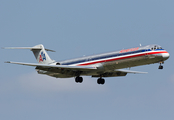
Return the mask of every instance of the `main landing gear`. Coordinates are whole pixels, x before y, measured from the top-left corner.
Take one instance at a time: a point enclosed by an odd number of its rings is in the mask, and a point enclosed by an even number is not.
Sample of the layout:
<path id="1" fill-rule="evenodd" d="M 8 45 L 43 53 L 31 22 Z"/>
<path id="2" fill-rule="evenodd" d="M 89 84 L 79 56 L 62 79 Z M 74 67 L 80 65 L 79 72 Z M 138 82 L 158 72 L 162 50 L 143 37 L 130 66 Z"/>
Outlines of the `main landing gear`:
<path id="1" fill-rule="evenodd" d="M 163 66 L 161 64 L 165 63 L 164 62 L 160 62 L 160 65 L 158 69 L 163 69 Z"/>
<path id="2" fill-rule="evenodd" d="M 78 77 L 75 78 L 75 82 L 78 83 L 82 83 L 83 82 L 83 78 L 78 76 Z"/>
<path id="3" fill-rule="evenodd" d="M 105 80 L 104 79 L 100 77 L 97 81 L 98 84 L 102 84 L 102 86 L 105 82 Z"/>
<path id="4" fill-rule="evenodd" d="M 83 82 L 83 78 L 78 76 L 75 78 L 75 82 L 78 83 L 82 83 Z M 105 83 L 105 79 L 104 79 L 100 77 L 97 81 L 97 83 L 103 85 Z"/>

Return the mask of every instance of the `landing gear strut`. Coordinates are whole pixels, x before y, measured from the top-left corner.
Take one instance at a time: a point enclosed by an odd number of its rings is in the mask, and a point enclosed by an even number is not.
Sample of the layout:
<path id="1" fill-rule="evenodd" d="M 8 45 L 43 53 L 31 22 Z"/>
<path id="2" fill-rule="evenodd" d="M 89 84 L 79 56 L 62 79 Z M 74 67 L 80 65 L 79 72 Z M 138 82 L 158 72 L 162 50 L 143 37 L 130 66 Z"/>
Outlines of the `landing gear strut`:
<path id="1" fill-rule="evenodd" d="M 106 81 L 102 78 L 99 78 L 97 81 L 98 84 L 102 84 L 102 86 L 105 82 Z"/>
<path id="2" fill-rule="evenodd" d="M 78 76 L 78 77 L 75 78 L 75 82 L 78 83 L 82 83 L 83 82 L 83 78 Z"/>

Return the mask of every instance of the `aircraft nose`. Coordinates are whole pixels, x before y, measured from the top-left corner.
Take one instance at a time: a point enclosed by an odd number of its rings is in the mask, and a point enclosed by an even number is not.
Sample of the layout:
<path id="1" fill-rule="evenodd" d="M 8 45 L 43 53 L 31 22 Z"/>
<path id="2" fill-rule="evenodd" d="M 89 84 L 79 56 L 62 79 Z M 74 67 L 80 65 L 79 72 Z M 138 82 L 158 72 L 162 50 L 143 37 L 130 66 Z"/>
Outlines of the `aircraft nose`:
<path id="1" fill-rule="evenodd" d="M 162 56 L 164 59 L 168 59 L 170 56 L 171 55 L 167 52 L 168 53 L 162 53 Z"/>

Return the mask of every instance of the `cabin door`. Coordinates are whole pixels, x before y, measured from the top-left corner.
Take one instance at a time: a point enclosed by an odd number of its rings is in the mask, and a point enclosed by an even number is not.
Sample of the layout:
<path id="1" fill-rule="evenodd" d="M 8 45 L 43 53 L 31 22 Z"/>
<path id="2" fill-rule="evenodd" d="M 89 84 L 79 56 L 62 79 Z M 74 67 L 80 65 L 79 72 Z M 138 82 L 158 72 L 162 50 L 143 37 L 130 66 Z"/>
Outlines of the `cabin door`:
<path id="1" fill-rule="evenodd" d="M 144 51 L 146 52 L 145 55 L 145 59 L 148 59 L 148 50 Z"/>

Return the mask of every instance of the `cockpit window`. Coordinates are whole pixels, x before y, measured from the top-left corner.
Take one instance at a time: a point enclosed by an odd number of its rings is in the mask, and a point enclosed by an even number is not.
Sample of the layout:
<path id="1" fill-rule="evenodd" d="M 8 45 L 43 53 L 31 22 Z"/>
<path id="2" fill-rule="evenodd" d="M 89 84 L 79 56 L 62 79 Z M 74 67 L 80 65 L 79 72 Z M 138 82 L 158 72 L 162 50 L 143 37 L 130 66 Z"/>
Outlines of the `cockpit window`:
<path id="1" fill-rule="evenodd" d="M 155 46 L 150 49 L 152 50 L 154 50 L 159 49 L 157 50 L 162 49 L 163 49 L 163 48 L 159 46 Z"/>

